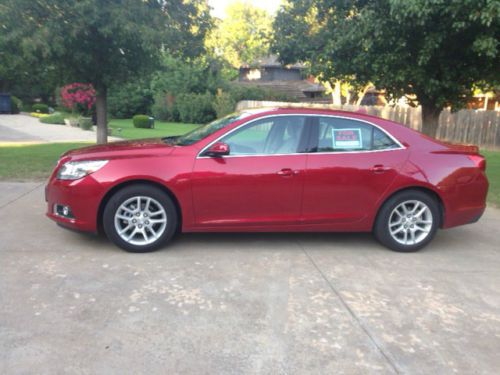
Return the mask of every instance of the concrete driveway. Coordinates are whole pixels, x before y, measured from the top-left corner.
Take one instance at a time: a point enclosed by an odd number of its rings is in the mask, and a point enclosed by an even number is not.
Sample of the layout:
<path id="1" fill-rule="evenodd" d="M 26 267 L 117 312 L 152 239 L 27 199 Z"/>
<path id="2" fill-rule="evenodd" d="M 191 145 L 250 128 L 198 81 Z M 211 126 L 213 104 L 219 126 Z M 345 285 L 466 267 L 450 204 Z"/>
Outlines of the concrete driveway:
<path id="1" fill-rule="evenodd" d="M 114 247 L 103 238 L 66 231 L 44 218 L 43 186 L 39 185 L 1 183 L 0 188 L 0 374 L 70 374 L 74 373 L 97 374 L 307 374 L 496 374 L 500 368 L 500 210 L 489 209 L 482 220 L 476 224 L 440 232 L 431 246 L 418 254 L 398 254 L 381 247 L 367 234 L 243 234 L 182 235 L 168 248 L 149 254 L 128 254 Z"/>
<path id="2" fill-rule="evenodd" d="M 63 125 L 45 124 L 40 122 L 39 119 L 25 114 L 11 115 L 0 114 L 0 143 L 25 142 L 41 143 L 50 142 L 95 142 L 96 138 L 96 133 L 92 131 L 84 131 L 77 127 L 72 127 Z M 121 140 L 120 138 L 114 137 L 107 137 L 111 141 Z"/>

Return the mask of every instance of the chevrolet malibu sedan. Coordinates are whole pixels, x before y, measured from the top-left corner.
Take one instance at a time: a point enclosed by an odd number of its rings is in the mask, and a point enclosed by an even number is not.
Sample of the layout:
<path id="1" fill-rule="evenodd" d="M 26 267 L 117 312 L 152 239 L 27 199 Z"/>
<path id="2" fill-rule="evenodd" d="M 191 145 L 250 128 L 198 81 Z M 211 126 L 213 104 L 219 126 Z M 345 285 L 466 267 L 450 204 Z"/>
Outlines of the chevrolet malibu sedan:
<path id="1" fill-rule="evenodd" d="M 315 109 L 279 108 L 240 112 L 212 122 L 182 136 L 120 142 L 72 150 L 61 156 L 46 188 L 47 216 L 64 227 L 91 232 L 103 231 L 112 242 L 127 251 L 144 252 L 155 250 L 169 242 L 176 232 L 373 232 L 378 241 L 390 249 L 406 252 L 415 251 L 429 244 L 438 230 L 475 222 L 483 215 L 488 187 L 485 171 L 485 161 L 474 146 L 444 144 L 394 122 L 359 113 Z"/>

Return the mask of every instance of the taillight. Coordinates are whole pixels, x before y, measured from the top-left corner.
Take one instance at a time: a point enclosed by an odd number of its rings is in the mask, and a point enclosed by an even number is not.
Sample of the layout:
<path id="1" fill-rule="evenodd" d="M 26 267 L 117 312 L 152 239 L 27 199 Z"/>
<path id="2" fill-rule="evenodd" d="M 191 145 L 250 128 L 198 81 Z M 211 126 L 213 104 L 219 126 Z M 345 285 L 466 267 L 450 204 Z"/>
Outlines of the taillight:
<path id="1" fill-rule="evenodd" d="M 468 155 L 468 157 L 475 165 L 475 166 L 483 171 L 487 170 L 486 169 L 486 160 L 483 156 L 479 155 Z"/>

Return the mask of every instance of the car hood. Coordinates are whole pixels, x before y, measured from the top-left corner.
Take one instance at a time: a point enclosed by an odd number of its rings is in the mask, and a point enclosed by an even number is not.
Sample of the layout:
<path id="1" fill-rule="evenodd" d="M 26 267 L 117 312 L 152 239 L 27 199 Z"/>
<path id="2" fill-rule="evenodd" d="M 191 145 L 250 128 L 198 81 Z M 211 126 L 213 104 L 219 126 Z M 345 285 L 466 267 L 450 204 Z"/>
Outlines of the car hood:
<path id="1" fill-rule="evenodd" d="M 60 158 L 71 159 L 90 159 L 99 158 L 120 157 L 146 155 L 152 155 L 160 153 L 164 154 L 172 151 L 173 147 L 167 144 L 160 138 L 152 138 L 150 139 L 144 139 L 114 142 L 105 144 L 88 146 L 76 149 L 70 150 L 63 154 Z"/>

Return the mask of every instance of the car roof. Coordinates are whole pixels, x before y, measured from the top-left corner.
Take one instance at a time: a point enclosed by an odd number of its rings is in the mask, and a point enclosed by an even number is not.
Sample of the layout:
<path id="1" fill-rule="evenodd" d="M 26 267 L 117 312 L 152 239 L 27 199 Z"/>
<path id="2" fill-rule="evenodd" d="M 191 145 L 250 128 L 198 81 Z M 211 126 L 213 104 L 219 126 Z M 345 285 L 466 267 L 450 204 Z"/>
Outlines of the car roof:
<path id="1" fill-rule="evenodd" d="M 365 110 L 353 111 L 349 111 L 326 108 L 302 107 L 298 106 L 291 107 L 280 106 L 276 107 L 264 107 L 244 109 L 239 111 L 242 114 L 247 116 L 256 115 L 266 115 L 289 114 L 306 114 L 329 115 L 343 116 L 357 118 L 363 118 L 372 120 L 383 120 L 379 117 L 370 115 L 365 112 Z"/>

